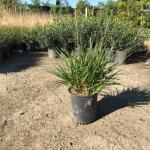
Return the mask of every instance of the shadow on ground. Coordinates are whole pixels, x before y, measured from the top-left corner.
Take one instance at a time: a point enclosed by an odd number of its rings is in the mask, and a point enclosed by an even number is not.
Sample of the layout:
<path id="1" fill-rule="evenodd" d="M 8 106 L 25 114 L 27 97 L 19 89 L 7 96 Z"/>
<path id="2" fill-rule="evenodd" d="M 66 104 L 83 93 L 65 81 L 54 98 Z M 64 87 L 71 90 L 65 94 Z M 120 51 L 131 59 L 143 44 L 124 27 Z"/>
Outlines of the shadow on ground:
<path id="1" fill-rule="evenodd" d="M 117 94 L 113 95 L 114 94 L 108 94 L 102 95 L 105 97 L 98 101 L 98 119 L 99 119 L 119 109 L 126 107 L 133 107 L 133 108 L 138 106 L 150 104 L 150 92 L 147 90 L 141 90 L 138 88 L 130 88 L 128 89 L 123 91 L 119 93 L 118 91 Z"/>
<path id="2" fill-rule="evenodd" d="M 142 51 L 137 51 L 128 56 L 126 60 L 126 64 L 130 64 L 142 62 L 146 62 L 150 57 L 150 53 L 148 52 L 146 51 L 148 50 L 140 50 Z"/>
<path id="3" fill-rule="evenodd" d="M 14 54 L 10 57 L 12 58 L 7 59 L 1 64 L 0 65 L 0 73 L 5 73 L 18 72 L 26 69 L 30 67 L 38 65 L 38 63 L 41 58 L 42 57 L 46 55 L 45 53 L 37 52 L 33 52 L 35 53 L 27 54 Z"/>

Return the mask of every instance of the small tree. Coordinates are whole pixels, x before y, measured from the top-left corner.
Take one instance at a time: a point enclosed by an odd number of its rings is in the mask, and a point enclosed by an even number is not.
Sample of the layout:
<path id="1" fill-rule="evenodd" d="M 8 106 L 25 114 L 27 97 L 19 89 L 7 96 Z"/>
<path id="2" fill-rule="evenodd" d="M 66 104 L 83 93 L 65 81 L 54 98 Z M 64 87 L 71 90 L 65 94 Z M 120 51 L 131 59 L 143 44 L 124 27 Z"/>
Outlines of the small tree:
<path id="1" fill-rule="evenodd" d="M 87 6 L 87 2 L 83 0 L 79 0 L 76 6 L 77 12 L 80 14 L 85 14 L 85 9 Z"/>
<path id="2" fill-rule="evenodd" d="M 87 12 L 93 12 L 91 10 L 92 10 L 92 6 L 85 0 L 79 0 L 76 6 L 77 14 L 78 15 L 84 15 L 85 14 L 85 10 L 87 6 L 88 10 L 90 10 L 90 11 Z M 92 14 L 93 13 L 91 13 L 91 14 Z"/>
<path id="3" fill-rule="evenodd" d="M 50 0 L 48 0 L 44 3 L 42 4 L 45 6 L 50 7 Z"/>
<path id="4" fill-rule="evenodd" d="M 56 13 L 60 13 L 61 11 L 61 1 L 60 0 L 56 0 L 56 4 L 55 11 Z"/>
<path id="5" fill-rule="evenodd" d="M 32 4 L 36 6 L 40 6 L 40 0 L 32 0 Z"/>
<path id="6" fill-rule="evenodd" d="M 106 4 L 105 4 L 103 8 L 104 8 L 104 11 L 108 14 L 112 14 L 113 11 L 113 15 L 118 19 L 119 17 L 119 19 L 128 21 L 133 23 L 137 25 L 143 24 L 143 23 L 147 24 L 149 16 L 147 16 L 147 14 L 141 11 L 146 6 L 150 6 L 150 1 L 148 0 L 119 0 L 115 2 L 111 0 L 108 0 Z"/>
<path id="7" fill-rule="evenodd" d="M 32 3 L 34 7 L 32 8 L 35 8 L 34 11 L 39 11 L 39 7 L 41 2 L 39 1 L 41 0 L 32 0 Z"/>

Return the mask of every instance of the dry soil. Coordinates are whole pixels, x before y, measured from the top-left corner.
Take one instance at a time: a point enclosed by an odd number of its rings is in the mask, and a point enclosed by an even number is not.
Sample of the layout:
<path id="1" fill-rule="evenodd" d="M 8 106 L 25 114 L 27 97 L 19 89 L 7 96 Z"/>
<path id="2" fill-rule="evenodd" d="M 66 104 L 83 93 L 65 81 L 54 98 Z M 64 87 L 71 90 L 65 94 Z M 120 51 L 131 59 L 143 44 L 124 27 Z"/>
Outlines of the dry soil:
<path id="1" fill-rule="evenodd" d="M 59 63 L 62 63 L 57 59 L 48 59 L 47 54 L 43 53 L 29 56 L 20 56 L 11 58 L 9 61 L 3 63 L 0 67 L 0 150 L 150 150 L 150 97 L 146 89 L 150 89 L 150 64 L 141 63 L 126 65 L 122 65 L 123 70 L 119 81 L 125 85 L 123 87 L 115 86 L 110 87 L 105 91 L 99 95 L 98 108 L 98 120 L 88 125 L 80 125 L 74 122 L 72 118 L 72 111 L 70 105 L 70 99 L 67 91 L 67 87 L 63 86 L 56 87 L 54 82 L 57 79 L 47 71 L 54 67 Z"/>

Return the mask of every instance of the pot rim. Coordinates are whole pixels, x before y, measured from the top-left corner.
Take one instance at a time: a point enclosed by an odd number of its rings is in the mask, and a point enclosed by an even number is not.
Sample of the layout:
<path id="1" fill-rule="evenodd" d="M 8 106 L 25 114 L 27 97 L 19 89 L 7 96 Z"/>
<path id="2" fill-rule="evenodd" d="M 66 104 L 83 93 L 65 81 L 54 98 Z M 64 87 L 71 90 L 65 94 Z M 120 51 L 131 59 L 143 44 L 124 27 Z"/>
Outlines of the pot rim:
<path id="1" fill-rule="evenodd" d="M 98 95 L 98 93 L 92 94 L 93 95 L 89 95 L 83 96 L 85 95 L 79 95 L 75 93 L 71 92 L 71 87 L 69 87 L 68 90 L 70 94 L 75 96 L 82 97 L 86 97 L 84 98 L 88 97 L 86 98 L 91 97 Z"/>

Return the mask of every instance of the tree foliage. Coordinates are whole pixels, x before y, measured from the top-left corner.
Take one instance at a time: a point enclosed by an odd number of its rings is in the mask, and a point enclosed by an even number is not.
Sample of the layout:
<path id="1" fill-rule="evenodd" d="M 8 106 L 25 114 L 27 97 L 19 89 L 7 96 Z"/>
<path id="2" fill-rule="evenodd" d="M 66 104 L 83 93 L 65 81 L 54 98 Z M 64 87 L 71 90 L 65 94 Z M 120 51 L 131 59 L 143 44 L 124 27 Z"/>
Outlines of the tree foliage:
<path id="1" fill-rule="evenodd" d="M 14 8 L 20 4 L 20 1 L 18 0 L 0 0 L 0 5 L 5 8 L 8 9 L 13 9 Z"/>
<path id="2" fill-rule="evenodd" d="M 88 4 L 88 1 L 84 0 L 83 0 L 79 0 L 77 3 L 76 8 L 78 16 L 79 15 L 85 14 L 85 10 L 87 6 L 88 12 L 89 15 L 91 11 L 92 13 L 91 9 L 92 11 L 92 7 L 89 2 Z"/>
<path id="3" fill-rule="evenodd" d="M 32 4 L 35 6 L 40 6 L 40 0 L 32 0 Z"/>
<path id="4" fill-rule="evenodd" d="M 113 15 L 114 15 L 121 19 L 126 20 L 134 21 L 137 24 L 147 24 L 149 22 L 150 24 L 150 14 L 142 11 L 145 8 L 149 6 L 150 8 L 150 1 L 148 0 L 119 0 L 116 2 L 111 1 L 113 0 L 109 0 L 105 5 L 104 9 L 108 14 L 113 13 Z"/>
<path id="5" fill-rule="evenodd" d="M 45 4 L 44 2 L 43 5 L 49 7 L 50 7 L 50 0 L 46 0 Z"/>

